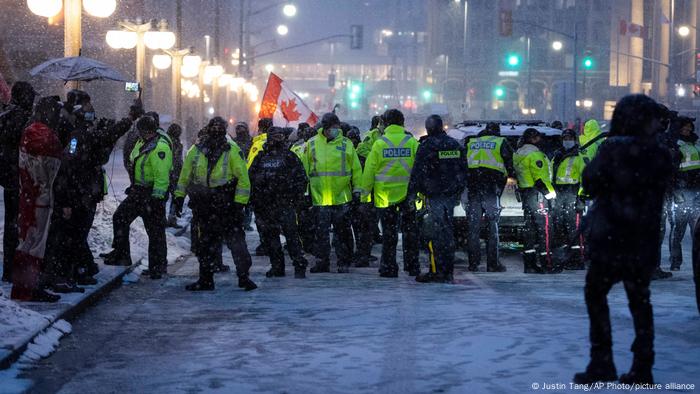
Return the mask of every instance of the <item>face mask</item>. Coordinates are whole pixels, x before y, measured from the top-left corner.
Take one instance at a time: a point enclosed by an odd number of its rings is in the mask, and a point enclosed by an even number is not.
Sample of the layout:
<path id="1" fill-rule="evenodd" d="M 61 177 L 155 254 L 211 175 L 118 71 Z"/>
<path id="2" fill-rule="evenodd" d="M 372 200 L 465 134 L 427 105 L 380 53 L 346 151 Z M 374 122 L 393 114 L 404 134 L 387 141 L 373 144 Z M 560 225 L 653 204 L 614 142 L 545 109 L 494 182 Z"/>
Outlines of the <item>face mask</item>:
<path id="1" fill-rule="evenodd" d="M 340 135 L 341 131 L 342 130 L 338 128 L 334 128 L 329 130 L 329 139 L 332 140 L 336 138 Z"/>
<path id="2" fill-rule="evenodd" d="M 564 140 L 566 141 L 563 141 L 563 147 L 568 150 L 573 148 L 575 145 L 575 141 L 568 140 Z"/>

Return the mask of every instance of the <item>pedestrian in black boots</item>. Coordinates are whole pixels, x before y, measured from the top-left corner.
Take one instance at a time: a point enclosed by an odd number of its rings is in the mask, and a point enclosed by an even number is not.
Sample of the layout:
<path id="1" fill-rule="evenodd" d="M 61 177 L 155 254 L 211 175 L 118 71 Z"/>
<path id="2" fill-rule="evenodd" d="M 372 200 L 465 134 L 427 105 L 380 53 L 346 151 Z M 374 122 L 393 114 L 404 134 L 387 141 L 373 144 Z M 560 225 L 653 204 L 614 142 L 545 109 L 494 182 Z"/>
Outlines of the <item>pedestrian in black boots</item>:
<path id="1" fill-rule="evenodd" d="M 582 178 L 582 185 L 593 201 L 584 223 L 585 237 L 588 243 L 587 256 L 590 261 L 590 267 L 586 277 L 585 296 L 590 322 L 591 359 L 585 371 L 574 376 L 574 383 L 586 383 L 617 380 L 617 374 L 613 360 L 610 315 L 606 296 L 615 283 L 623 282 L 628 298 L 636 335 L 632 347 L 634 357 L 631 370 L 619 378 L 621 383 L 652 383 L 654 326 L 649 284 L 660 257 L 659 225 L 661 221 L 664 198 L 673 168 L 670 151 L 659 142 L 658 135 L 662 128 L 660 119 L 664 116 L 659 105 L 651 98 L 639 94 L 624 97 L 617 103 L 612 118 L 609 138 L 601 145 L 597 155 L 585 168 Z"/>

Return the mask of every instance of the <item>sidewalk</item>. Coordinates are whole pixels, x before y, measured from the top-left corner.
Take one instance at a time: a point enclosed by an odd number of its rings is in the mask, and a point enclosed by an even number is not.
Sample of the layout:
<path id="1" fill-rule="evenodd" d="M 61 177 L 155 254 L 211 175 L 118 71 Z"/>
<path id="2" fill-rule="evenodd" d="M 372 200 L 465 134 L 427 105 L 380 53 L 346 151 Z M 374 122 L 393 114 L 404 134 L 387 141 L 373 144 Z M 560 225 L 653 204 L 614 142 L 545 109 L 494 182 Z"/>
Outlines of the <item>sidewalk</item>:
<path id="1" fill-rule="evenodd" d="M 82 293 L 61 294 L 61 301 L 54 303 L 16 302 L 10 299 L 11 283 L 0 282 L 0 370 L 8 368 L 14 362 L 29 348 L 39 355 L 35 358 L 47 357 L 56 347 L 42 339 L 40 334 L 48 332 L 53 325 L 64 334 L 70 333 L 70 324 L 63 320 L 70 320 L 83 311 L 101 297 L 121 284 L 124 277 L 134 270 L 130 281 L 136 281 L 144 266 L 139 264 L 147 265 L 147 250 L 148 240 L 141 220 L 136 220 L 132 226 L 130 235 L 132 260 L 134 264 L 130 267 L 104 265 L 100 259 L 96 259 L 101 271 L 94 277 L 99 281 L 97 285 L 84 287 L 86 291 Z M 89 238 L 89 244 L 94 255 L 110 250 L 112 235 L 112 215 L 118 203 L 111 195 L 99 207 Z M 168 254 L 168 265 L 174 264 L 178 257 L 189 252 L 189 238 L 186 234 L 180 237 L 173 236 L 176 230 L 168 228 L 167 232 Z"/>

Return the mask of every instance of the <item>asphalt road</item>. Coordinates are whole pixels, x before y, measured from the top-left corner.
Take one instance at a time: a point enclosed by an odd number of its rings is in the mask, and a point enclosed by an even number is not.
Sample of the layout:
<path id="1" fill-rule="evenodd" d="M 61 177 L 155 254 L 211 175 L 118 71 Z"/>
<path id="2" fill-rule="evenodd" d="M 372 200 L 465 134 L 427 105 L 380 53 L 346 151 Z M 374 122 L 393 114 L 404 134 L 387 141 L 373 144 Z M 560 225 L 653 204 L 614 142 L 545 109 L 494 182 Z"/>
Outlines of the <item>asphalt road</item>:
<path id="1" fill-rule="evenodd" d="M 286 278 L 266 279 L 267 259 L 256 256 L 252 275 L 261 288 L 249 293 L 236 288 L 232 274 L 218 274 L 216 291 L 194 294 L 184 291 L 184 284 L 195 279 L 196 261 L 188 258 L 169 267 L 170 276 L 165 280 L 124 284 L 73 322 L 73 333 L 64 339 L 58 351 L 22 376 L 33 381 L 32 392 L 91 393 L 146 392 L 150 393 L 249 392 L 297 393 L 528 392 L 534 384 L 557 383 L 568 385 L 572 374 L 586 366 L 588 322 L 582 293 L 583 271 L 552 275 L 524 275 L 517 253 L 505 251 L 503 259 L 510 270 L 504 274 L 467 273 L 464 266 L 457 266 L 457 283 L 422 285 L 403 275 L 396 279 L 379 279 L 375 268 L 355 269 L 349 274 L 316 274 L 305 280 L 295 280 L 288 265 Z M 673 279 L 653 284 L 656 326 L 657 362 L 655 370 L 657 381 L 699 384 L 700 319 L 694 305 L 690 268 L 687 264 Z M 630 367 L 633 330 L 622 287 L 617 285 L 610 297 L 618 371 L 623 372 Z M 257 244 L 253 234 L 249 234 L 249 248 Z"/>

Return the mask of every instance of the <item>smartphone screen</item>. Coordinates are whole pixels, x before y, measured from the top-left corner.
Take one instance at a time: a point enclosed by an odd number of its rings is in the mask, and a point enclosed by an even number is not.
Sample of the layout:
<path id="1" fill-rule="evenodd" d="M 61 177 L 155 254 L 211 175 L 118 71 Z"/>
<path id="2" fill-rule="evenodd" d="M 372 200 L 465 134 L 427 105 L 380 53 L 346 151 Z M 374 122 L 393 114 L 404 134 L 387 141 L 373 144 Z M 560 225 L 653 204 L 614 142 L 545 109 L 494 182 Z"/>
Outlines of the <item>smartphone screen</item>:
<path id="1" fill-rule="evenodd" d="M 139 90 L 139 83 L 137 82 L 126 82 L 125 85 L 125 90 L 129 92 L 138 92 Z"/>

